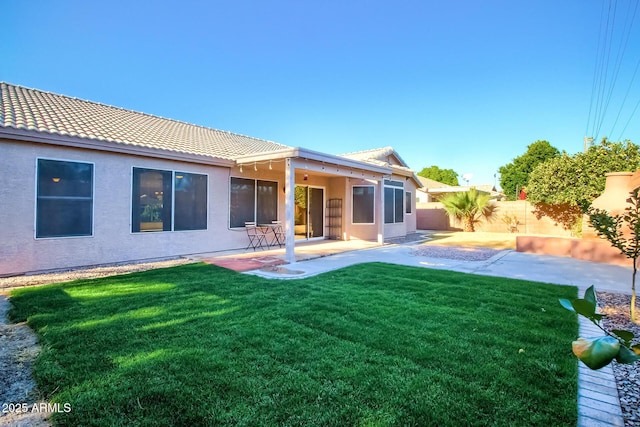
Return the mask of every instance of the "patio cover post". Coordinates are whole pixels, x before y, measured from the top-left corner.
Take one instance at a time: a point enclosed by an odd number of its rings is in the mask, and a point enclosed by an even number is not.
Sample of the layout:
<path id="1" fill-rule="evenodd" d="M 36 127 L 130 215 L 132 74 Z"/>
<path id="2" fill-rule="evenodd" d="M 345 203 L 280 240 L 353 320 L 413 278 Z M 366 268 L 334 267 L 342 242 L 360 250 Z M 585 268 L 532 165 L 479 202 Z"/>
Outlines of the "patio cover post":
<path id="1" fill-rule="evenodd" d="M 295 197 L 294 199 L 295 185 L 295 170 L 294 163 L 291 158 L 286 158 L 285 173 L 285 254 L 285 260 L 288 264 L 295 262 L 295 240 L 294 225 L 295 227 L 294 215 Z"/>
<path id="2" fill-rule="evenodd" d="M 378 215 L 379 220 L 378 227 L 378 243 L 382 245 L 384 242 L 385 208 L 384 191 L 384 175 L 378 182 L 378 193 L 377 197 Z"/>

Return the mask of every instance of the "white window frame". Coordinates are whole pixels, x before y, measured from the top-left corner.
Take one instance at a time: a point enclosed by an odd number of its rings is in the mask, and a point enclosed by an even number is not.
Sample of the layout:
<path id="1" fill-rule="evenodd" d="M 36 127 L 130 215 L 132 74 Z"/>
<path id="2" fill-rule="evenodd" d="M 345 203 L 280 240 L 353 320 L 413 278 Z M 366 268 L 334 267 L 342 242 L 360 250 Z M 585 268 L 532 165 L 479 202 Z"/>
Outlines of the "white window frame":
<path id="1" fill-rule="evenodd" d="M 227 226 L 229 230 L 244 230 L 246 226 L 231 227 L 231 183 L 232 179 L 243 179 L 251 181 L 254 181 L 254 206 L 253 219 L 256 223 L 258 214 L 258 181 L 270 182 L 276 184 L 276 218 L 280 219 L 280 198 L 278 193 L 280 188 L 280 182 L 276 180 L 265 179 L 237 176 L 229 176 L 228 189 L 227 196 L 228 194 Z"/>
<path id="2" fill-rule="evenodd" d="M 394 189 L 393 195 L 394 193 L 393 201 L 394 199 L 393 208 L 393 213 L 394 215 L 393 222 L 386 222 L 386 213 L 384 219 L 383 217 L 384 224 L 401 224 L 405 222 L 405 217 L 404 219 L 406 209 L 405 204 L 405 198 L 404 183 L 405 182 L 391 179 L 384 179 L 383 193 L 386 188 L 390 188 Z M 400 222 L 396 217 L 396 211 L 395 207 L 396 191 L 400 189 L 402 190 L 402 219 Z M 384 208 L 384 212 L 386 212 L 386 204 L 388 199 L 385 195 L 384 200 L 385 205 Z"/>
<path id="3" fill-rule="evenodd" d="M 375 224 L 376 220 L 376 206 L 375 208 L 376 196 L 375 191 L 376 185 L 353 185 L 351 193 L 351 200 L 352 204 L 351 209 L 351 223 L 355 225 L 370 225 Z M 353 199 L 354 197 L 354 189 L 357 188 L 373 188 L 373 202 L 372 211 L 373 222 L 355 222 L 354 220 L 355 204 Z"/>
<path id="4" fill-rule="evenodd" d="M 34 239 L 39 240 L 62 239 L 70 239 L 93 238 L 95 234 L 95 188 L 96 182 L 95 178 L 96 174 L 95 162 L 73 159 L 68 159 L 45 157 L 37 157 L 35 160 L 35 174 L 34 197 L 34 208 L 33 231 Z M 83 163 L 92 165 L 92 194 L 91 199 L 92 203 L 91 214 L 91 235 L 71 236 L 63 236 L 41 237 L 37 237 L 38 205 L 38 191 L 39 171 L 38 164 L 40 160 L 74 163 Z"/>
<path id="5" fill-rule="evenodd" d="M 211 193 L 209 174 L 207 173 L 190 171 L 187 169 L 164 169 L 159 167 L 149 166 L 134 166 L 131 167 L 130 184 L 130 196 L 129 201 L 130 205 L 129 214 L 129 234 L 138 235 L 162 233 L 202 232 L 209 230 L 210 210 L 210 191 Z M 171 178 L 172 202 L 171 209 L 171 230 L 143 231 L 133 231 L 133 211 L 134 205 L 133 201 L 134 183 L 134 169 L 142 169 L 163 172 L 171 172 Z M 206 206 L 207 210 L 206 217 L 206 225 L 204 229 L 184 230 L 175 230 L 175 181 L 177 172 L 188 174 L 205 176 L 207 184 L 206 199 Z"/>

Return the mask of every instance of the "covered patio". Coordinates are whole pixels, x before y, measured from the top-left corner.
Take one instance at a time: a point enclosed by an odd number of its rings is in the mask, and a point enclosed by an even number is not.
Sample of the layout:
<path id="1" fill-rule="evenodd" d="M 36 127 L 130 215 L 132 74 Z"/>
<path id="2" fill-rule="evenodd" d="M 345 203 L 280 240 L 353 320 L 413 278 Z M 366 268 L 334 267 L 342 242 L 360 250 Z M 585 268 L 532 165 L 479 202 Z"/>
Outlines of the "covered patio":
<path id="1" fill-rule="evenodd" d="M 232 181 L 246 179 L 276 179 L 277 186 L 278 212 L 276 220 L 281 223 L 284 231 L 284 242 L 283 263 L 294 263 L 298 258 L 298 253 L 305 255 L 301 243 L 322 239 L 349 241 L 360 241 L 355 246 L 381 245 L 387 237 L 407 234 L 405 212 L 412 212 L 417 178 L 413 172 L 403 163 L 393 151 L 384 153 L 390 158 L 393 153 L 395 161 L 365 160 L 343 156 L 331 155 L 301 148 L 293 148 L 241 156 L 236 161 L 236 167 L 232 169 Z M 389 207 L 385 203 L 385 194 L 395 197 L 389 224 Z M 257 224 L 261 215 L 258 211 L 255 216 Z M 229 227 L 235 227 L 233 218 Z M 413 184 L 405 185 L 410 179 Z"/>

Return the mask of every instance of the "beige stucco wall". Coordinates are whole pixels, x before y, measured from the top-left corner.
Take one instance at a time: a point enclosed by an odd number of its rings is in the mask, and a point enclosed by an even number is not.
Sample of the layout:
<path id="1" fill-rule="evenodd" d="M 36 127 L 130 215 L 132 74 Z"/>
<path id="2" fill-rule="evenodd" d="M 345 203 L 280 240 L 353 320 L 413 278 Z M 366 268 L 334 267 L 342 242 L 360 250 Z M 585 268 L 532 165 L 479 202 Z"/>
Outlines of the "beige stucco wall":
<path id="1" fill-rule="evenodd" d="M 228 191 L 229 169 L 225 168 L 93 151 L 36 144 L 0 141 L 0 170 L 4 173 L 0 187 L 0 204 L 5 208 L 0 211 L 0 275 L 135 260 L 162 258 L 242 247 L 246 246 L 246 233 L 228 229 Z M 205 174 L 209 176 L 208 230 L 143 233 L 130 233 L 132 167 L 152 168 Z M 85 162 L 94 163 L 94 236 L 82 237 L 35 239 L 35 229 L 36 163 L 38 158 Z"/>
<path id="2" fill-rule="evenodd" d="M 40 271 L 140 260 L 158 259 L 233 249 L 246 248 L 247 238 L 245 229 L 229 229 L 229 181 L 232 176 L 278 182 L 279 193 L 278 219 L 285 222 L 284 172 L 281 165 L 270 170 L 266 164 L 260 164 L 255 172 L 252 165 L 245 165 L 241 173 L 238 167 L 230 168 L 74 148 L 69 148 L 43 144 L 0 140 L 0 207 L 0 272 L 0 276 Z M 131 199 L 133 167 L 179 171 L 208 175 L 208 230 L 137 233 L 131 233 Z M 94 163 L 94 196 L 93 235 L 85 237 L 35 239 L 36 189 L 36 166 L 38 158 Z M 381 216 L 376 207 L 374 224 L 352 224 L 351 207 L 351 186 L 363 184 L 361 179 L 308 173 L 308 179 L 304 181 L 304 170 L 297 169 L 295 184 L 321 187 L 325 189 L 325 201 L 331 198 L 343 199 L 342 224 L 342 239 L 377 240 Z M 416 229 L 415 187 L 410 179 L 405 185 L 405 191 L 412 191 L 412 214 L 405 215 L 405 223 L 385 225 L 385 238 L 403 235 Z M 379 195 L 376 187 L 376 202 Z"/>

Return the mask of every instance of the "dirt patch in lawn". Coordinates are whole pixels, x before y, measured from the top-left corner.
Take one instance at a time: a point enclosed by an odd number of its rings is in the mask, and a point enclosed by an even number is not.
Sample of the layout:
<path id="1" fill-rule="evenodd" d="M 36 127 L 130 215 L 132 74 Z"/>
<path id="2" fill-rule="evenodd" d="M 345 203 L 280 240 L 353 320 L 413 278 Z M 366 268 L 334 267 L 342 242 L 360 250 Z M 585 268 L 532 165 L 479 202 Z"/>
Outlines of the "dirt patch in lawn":
<path id="1" fill-rule="evenodd" d="M 10 305 L 5 296 L 0 294 L 0 424 L 4 425 L 27 426 L 49 426 L 48 420 L 49 413 L 33 410 L 34 404 L 39 406 L 43 401 L 37 391 L 36 386 L 31 374 L 33 364 L 40 350 L 35 334 L 25 323 L 10 324 L 7 320 L 7 313 Z"/>

